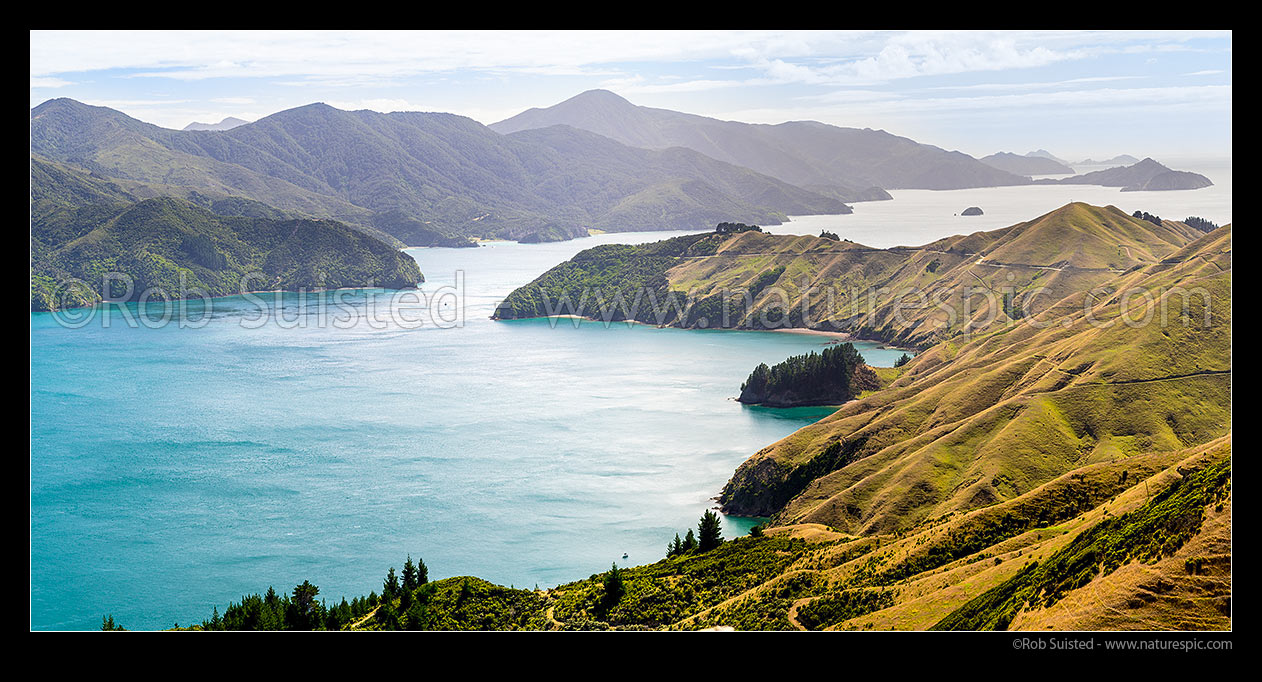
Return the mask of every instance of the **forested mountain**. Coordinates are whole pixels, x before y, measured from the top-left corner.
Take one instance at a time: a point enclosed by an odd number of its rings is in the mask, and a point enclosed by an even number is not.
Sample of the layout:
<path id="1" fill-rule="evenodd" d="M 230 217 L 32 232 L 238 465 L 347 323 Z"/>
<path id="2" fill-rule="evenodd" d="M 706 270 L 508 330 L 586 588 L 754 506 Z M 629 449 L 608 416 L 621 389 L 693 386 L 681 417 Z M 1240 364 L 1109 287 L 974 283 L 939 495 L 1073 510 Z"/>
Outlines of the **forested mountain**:
<path id="1" fill-rule="evenodd" d="M 131 203 L 113 202 L 55 207 L 47 204 L 31 225 L 31 310 L 49 310 L 94 304 L 107 295 L 113 300 L 136 300 L 148 289 L 153 289 L 150 299 L 159 301 L 203 293 L 210 296 L 239 294 L 252 290 L 328 289 L 350 287 L 412 288 L 423 279 L 415 260 L 395 247 L 335 221 L 273 216 L 220 215 L 180 199 L 164 197 Z M 106 290 L 108 273 L 120 273 L 131 279 L 130 289 Z"/>
<path id="2" fill-rule="evenodd" d="M 537 240 L 567 238 L 587 234 L 587 229 L 632 230 L 699 228 L 723 218 L 778 224 L 788 214 L 844 213 L 850 210 L 842 201 L 685 150 L 653 151 L 632 148 L 568 127 L 509 136 L 499 135 L 471 119 L 443 113 L 344 111 L 322 104 L 302 106 L 224 131 L 174 131 L 147 124 L 110 109 L 63 99 L 47 101 L 31 111 L 32 154 L 76 166 L 99 176 L 221 196 L 243 197 L 309 217 L 333 218 L 348 223 L 390 231 L 409 245 L 426 245 L 453 235 Z"/>
<path id="3" fill-rule="evenodd" d="M 678 146 L 692 149 L 719 160 L 737 164 L 802 187 L 819 190 L 830 188 L 833 195 L 851 202 L 888 198 L 879 188 L 949 189 L 1026 184 L 1028 179 L 986 165 L 965 154 L 945 150 L 877 130 L 845 128 L 809 121 L 766 125 L 727 121 L 662 109 L 637 106 L 607 90 L 591 90 L 548 108 L 528 110 L 490 127 L 503 134 L 560 124 L 586 129 L 628 145 L 656 149 Z"/>

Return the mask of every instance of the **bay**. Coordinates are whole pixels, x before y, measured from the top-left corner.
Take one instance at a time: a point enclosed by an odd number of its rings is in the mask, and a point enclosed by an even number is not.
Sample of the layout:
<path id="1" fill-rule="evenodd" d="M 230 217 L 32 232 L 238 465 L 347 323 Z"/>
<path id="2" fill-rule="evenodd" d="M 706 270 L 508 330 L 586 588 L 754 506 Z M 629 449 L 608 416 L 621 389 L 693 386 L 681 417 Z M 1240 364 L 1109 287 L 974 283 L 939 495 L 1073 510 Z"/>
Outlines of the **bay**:
<path id="1" fill-rule="evenodd" d="M 106 613 L 127 628 L 148 629 L 198 621 L 244 594 L 311 580 L 329 601 L 379 591 L 386 567 L 400 567 L 408 554 L 425 559 L 433 578 L 471 574 L 506 585 L 548 587 L 620 565 L 647 563 L 662 557 L 667 541 L 693 525 L 737 466 L 752 453 L 830 412 L 827 408 L 780 410 L 744 406 L 732 400 L 752 367 L 823 347 L 828 337 L 789 333 L 683 330 L 562 320 L 491 321 L 497 301 L 579 250 L 603 243 L 639 243 L 684 233 L 604 234 L 552 245 L 489 242 L 476 249 L 410 249 L 428 280 L 420 288 L 429 315 L 398 315 L 421 300 L 379 290 L 217 299 L 208 308 L 195 302 L 166 324 L 128 326 L 142 310 L 133 304 L 71 330 L 49 313 L 31 314 L 31 628 L 95 630 Z M 1120 193 L 1116 188 L 1043 186 L 949 191 L 894 190 L 895 201 L 862 203 L 848 216 L 799 216 L 769 232 L 813 235 L 825 228 L 869 246 L 917 245 L 954 234 L 1007 227 L 1076 200 L 1179 219 L 1195 214 L 1222 224 L 1230 221 L 1230 165 L 1213 167 L 1170 164 L 1209 175 L 1216 186 L 1189 192 Z M 902 351 L 856 343 L 871 364 L 889 367 Z M 726 536 L 744 534 L 757 519 L 723 518 Z M 164 306 L 149 305 L 146 320 L 162 317 Z M 327 307 L 353 322 L 330 324 Z M 976 204 L 985 216 L 953 215 Z"/>
<path id="2" fill-rule="evenodd" d="M 148 629 L 196 622 L 243 595 L 312 580 L 330 602 L 380 589 L 386 567 L 423 557 L 433 578 L 472 574 L 504 585 L 548 587 L 620 565 L 647 563 L 661 558 L 669 540 L 693 526 L 736 467 L 760 448 L 831 412 L 826 408 L 777 410 L 744 406 L 732 400 L 752 367 L 824 347 L 828 337 L 789 333 L 684 330 L 563 320 L 491 321 L 490 314 L 501 297 L 583 248 L 599 243 L 658 240 L 676 233 L 605 235 L 557 244 L 490 243 L 476 249 L 411 249 L 429 280 L 417 292 L 438 306 L 434 317 L 392 314 L 420 299 L 379 290 L 214 299 L 208 310 L 198 301 L 162 325 L 165 304 L 130 305 L 71 330 L 47 312 L 31 315 L 31 626 L 36 629 L 93 629 L 107 613 L 127 628 Z M 890 366 L 900 351 L 859 344 L 873 364 Z M 724 518 L 726 536 L 743 535 L 757 519 Z M 335 325 L 324 311 L 345 309 L 350 324 Z"/>

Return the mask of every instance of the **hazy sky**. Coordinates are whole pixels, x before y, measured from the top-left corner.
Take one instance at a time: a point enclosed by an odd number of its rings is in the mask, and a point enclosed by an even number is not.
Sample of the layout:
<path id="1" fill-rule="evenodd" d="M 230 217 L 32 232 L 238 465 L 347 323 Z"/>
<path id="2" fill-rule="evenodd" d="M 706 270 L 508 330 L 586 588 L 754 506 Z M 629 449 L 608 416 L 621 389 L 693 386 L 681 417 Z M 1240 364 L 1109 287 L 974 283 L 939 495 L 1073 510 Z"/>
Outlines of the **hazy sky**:
<path id="1" fill-rule="evenodd" d="M 142 120 L 172 128 L 234 116 L 250 120 L 319 100 L 343 109 L 447 111 L 492 123 L 531 107 L 548 106 L 591 88 L 607 88 L 639 104 L 758 124 L 808 119 L 844 126 L 878 128 L 977 156 L 1001 150 L 1023 153 L 1041 147 L 1070 160 L 1127 153 L 1139 156 L 1231 155 L 1231 31 L 1118 31 L 702 32 L 48 32 L 31 32 L 31 106 L 59 96 L 111 107 Z"/>

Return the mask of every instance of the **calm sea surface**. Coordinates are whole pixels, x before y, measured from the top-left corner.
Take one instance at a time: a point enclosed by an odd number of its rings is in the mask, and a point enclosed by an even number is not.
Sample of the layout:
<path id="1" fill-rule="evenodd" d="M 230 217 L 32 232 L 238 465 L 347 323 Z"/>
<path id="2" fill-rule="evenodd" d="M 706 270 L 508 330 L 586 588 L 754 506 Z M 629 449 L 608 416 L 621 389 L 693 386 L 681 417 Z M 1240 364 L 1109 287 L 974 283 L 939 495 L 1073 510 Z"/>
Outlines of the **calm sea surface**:
<path id="1" fill-rule="evenodd" d="M 732 400 L 752 367 L 824 347 L 827 337 L 789 333 L 697 331 L 535 320 L 496 322 L 487 319 L 499 299 L 580 250 L 600 243 L 652 241 L 681 233 L 610 234 L 558 244 L 491 243 L 478 249 L 410 249 L 426 276 L 424 309 L 392 292 L 370 291 L 218 299 L 208 312 L 196 304 L 164 325 L 161 306 L 146 307 L 148 326 L 126 324 L 141 312 L 135 305 L 66 329 L 50 314 L 31 314 L 31 626 L 36 629 L 93 629 L 107 612 L 128 629 L 160 628 L 197 622 L 241 595 L 311 580 L 330 601 L 380 590 L 385 568 L 422 556 L 434 578 L 469 574 L 516 587 L 551 586 L 620 565 L 657 561 L 674 534 L 694 525 L 736 467 L 753 452 L 828 413 L 818 408 L 779 410 L 746 407 Z M 1230 221 L 1230 173 L 1200 168 L 1217 186 L 1192 192 L 1126 193 L 1096 187 L 1030 187 L 946 192 L 892 191 L 896 201 L 858 204 L 851 216 L 801 216 L 773 232 L 815 233 L 824 228 L 873 247 L 924 243 L 950 234 L 1003 227 L 1077 200 L 1180 218 L 1195 214 L 1222 223 Z M 873 365 L 889 366 L 901 352 L 861 342 L 860 350 Z M 746 533 L 754 519 L 724 518 L 727 536 Z M 972 204 L 987 212 L 976 219 L 952 216 Z"/>
<path id="2" fill-rule="evenodd" d="M 1232 176 L 1230 163 L 1198 160 L 1157 159 L 1172 168 L 1200 173 L 1215 183 L 1211 187 L 1186 191 L 1123 192 L 1118 188 L 1083 185 L 1064 185 L 1024 186 L 943 191 L 921 190 L 890 190 L 893 201 L 854 203 L 854 214 L 837 216 L 794 216 L 788 223 L 763 229 L 776 234 L 818 234 L 822 230 L 836 232 L 840 237 L 873 247 L 918 246 L 946 236 L 998 229 L 1030 220 L 1074 201 L 1102 206 L 1113 205 L 1129 213 L 1140 210 L 1168 219 L 1181 220 L 1194 215 L 1222 225 L 1232 221 Z M 982 208 L 982 216 L 957 215 L 973 205 Z M 1103 168 L 1082 166 L 1074 168 L 1082 174 Z"/>

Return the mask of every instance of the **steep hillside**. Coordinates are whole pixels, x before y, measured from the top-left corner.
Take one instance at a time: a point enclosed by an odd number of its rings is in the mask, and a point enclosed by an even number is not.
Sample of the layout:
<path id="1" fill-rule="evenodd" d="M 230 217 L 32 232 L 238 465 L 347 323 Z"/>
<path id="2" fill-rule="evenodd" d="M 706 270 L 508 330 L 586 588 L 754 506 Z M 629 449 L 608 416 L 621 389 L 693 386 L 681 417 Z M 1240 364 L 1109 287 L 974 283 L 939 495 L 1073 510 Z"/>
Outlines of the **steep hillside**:
<path id="1" fill-rule="evenodd" d="M 174 131 L 147 124 L 110 109 L 59 98 L 31 110 L 32 153 L 107 177 L 251 199 L 300 214 L 398 231 L 397 237 L 472 236 L 567 238 L 588 234 L 586 229 L 627 230 L 699 228 L 719 217 L 776 224 L 789 214 L 850 212 L 842 201 L 685 150 L 662 152 L 631 148 L 577 129 L 563 127 L 516 136 L 502 136 L 468 118 L 442 113 L 342 111 L 320 103 L 289 110 L 224 131 Z M 376 213 L 397 216 L 384 221 Z"/>
<path id="2" fill-rule="evenodd" d="M 1077 467 L 1155 450 L 1174 450 L 1215 439 L 1230 428 L 1230 227 L 1223 227 L 1159 262 L 1117 275 L 1105 291 L 1074 293 L 1030 320 L 972 338 L 947 340 L 916 357 L 890 389 L 846 406 L 833 415 L 761 451 L 741 466 L 720 497 L 729 513 L 774 514 L 779 523 L 816 522 L 863 534 L 904 530 L 924 520 L 1009 499 Z M 840 456 L 828 452 L 839 442 Z"/>
<path id="3" fill-rule="evenodd" d="M 948 189 L 1023 184 L 1029 180 L 983 164 L 962 153 L 950 152 L 881 131 L 842 128 L 815 122 L 791 122 L 775 125 L 748 124 L 635 105 L 607 90 L 592 90 L 545 109 L 531 109 L 490 127 L 504 134 L 561 124 L 584 129 L 632 146 L 656 149 L 679 146 L 692 149 L 712 158 L 743 166 L 801 187 L 832 188 L 832 195 L 849 202 L 887 198 L 878 188 Z"/>
<path id="4" fill-rule="evenodd" d="M 153 287 L 152 301 L 182 297 L 184 292 L 203 292 L 209 296 L 240 294 L 251 290 L 358 287 L 411 288 L 423 279 L 415 261 L 392 246 L 334 221 L 267 217 L 222 216 L 177 198 L 156 198 L 132 204 L 100 204 L 52 209 L 32 222 L 31 310 L 51 310 L 95 303 L 108 293 L 113 300 L 134 300 Z M 121 273 L 133 278 L 131 290 L 103 291 L 106 275 L 111 272 Z"/>

